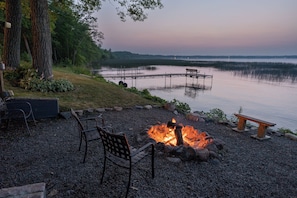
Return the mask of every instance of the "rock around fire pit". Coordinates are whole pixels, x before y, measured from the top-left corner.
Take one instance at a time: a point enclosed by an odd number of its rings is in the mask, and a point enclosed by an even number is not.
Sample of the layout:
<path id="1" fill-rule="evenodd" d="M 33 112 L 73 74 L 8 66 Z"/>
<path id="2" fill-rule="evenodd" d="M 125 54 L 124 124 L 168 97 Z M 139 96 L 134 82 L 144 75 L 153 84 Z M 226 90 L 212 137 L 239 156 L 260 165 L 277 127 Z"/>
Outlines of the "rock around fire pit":
<path id="1" fill-rule="evenodd" d="M 201 132 L 197 129 L 191 126 L 184 126 L 181 124 L 177 124 L 175 119 L 171 119 L 173 120 L 167 122 L 167 124 L 164 123 L 151 126 L 147 133 L 148 133 L 149 137 L 157 142 L 157 149 L 171 156 L 179 157 L 181 160 L 186 161 L 193 160 L 208 161 L 208 159 L 213 158 L 221 159 L 221 154 L 225 144 L 222 140 L 216 139 L 211 136 L 206 132 Z"/>

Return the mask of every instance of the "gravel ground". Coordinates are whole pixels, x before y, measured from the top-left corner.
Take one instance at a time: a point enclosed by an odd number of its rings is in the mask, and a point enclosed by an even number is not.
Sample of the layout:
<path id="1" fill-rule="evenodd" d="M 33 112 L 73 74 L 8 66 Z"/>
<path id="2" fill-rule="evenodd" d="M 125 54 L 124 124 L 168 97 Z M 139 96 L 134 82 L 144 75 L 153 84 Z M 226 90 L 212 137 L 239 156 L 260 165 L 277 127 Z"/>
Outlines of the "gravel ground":
<path id="1" fill-rule="evenodd" d="M 230 126 L 208 122 L 198 122 L 186 120 L 183 115 L 176 115 L 164 109 L 156 108 L 149 110 L 132 108 L 121 111 L 107 111 L 102 113 L 107 125 L 111 125 L 116 132 L 121 131 L 126 133 L 130 144 L 136 147 L 141 145 L 139 138 L 144 136 L 149 126 L 159 122 L 165 123 L 173 117 L 185 125 L 191 125 L 200 131 L 206 131 L 213 137 L 226 142 L 220 159 L 210 159 L 206 162 L 196 161 L 174 161 L 167 157 L 163 152 L 157 151 L 155 158 L 155 170 L 156 176 L 153 180 L 150 176 L 150 158 L 146 158 L 133 169 L 131 186 L 128 197 L 242 197 L 297 197 L 297 143 L 277 133 L 271 133 L 271 139 L 263 142 L 249 137 L 257 131 L 252 131 L 241 133 L 234 132 Z M 75 120 L 71 119 L 57 118 L 58 119 L 40 120 L 36 126 L 31 126 L 32 135 L 28 136 L 24 127 L 11 126 L 7 131 L 0 131 L 0 188 L 24 185 L 34 183 L 45 182 L 47 186 L 47 197 L 124 197 L 128 175 L 126 170 L 118 168 L 109 163 L 103 184 L 100 184 L 103 163 L 103 148 L 100 141 L 90 143 L 86 163 L 82 163 L 84 150 L 78 151 L 79 141 L 79 134 L 75 127 Z"/>

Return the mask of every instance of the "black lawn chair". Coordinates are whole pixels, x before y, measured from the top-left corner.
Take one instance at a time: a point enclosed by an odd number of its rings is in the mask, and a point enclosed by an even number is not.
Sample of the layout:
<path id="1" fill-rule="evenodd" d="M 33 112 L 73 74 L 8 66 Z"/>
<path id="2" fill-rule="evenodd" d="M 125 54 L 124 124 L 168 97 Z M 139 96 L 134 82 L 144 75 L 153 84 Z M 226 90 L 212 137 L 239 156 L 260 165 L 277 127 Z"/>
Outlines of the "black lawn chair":
<path id="1" fill-rule="evenodd" d="M 3 122 L 5 124 L 5 128 L 8 128 L 10 121 L 17 120 L 23 120 L 26 126 L 29 135 L 31 134 L 30 129 L 28 123 L 29 120 L 32 120 L 36 126 L 36 121 L 34 115 L 31 104 L 29 102 L 15 101 L 8 100 L 4 101 L 1 98 L 0 100 L 0 114 L 1 126 Z"/>
<path id="2" fill-rule="evenodd" d="M 76 112 L 72 109 L 71 108 L 71 113 L 77 122 L 78 131 L 79 131 L 80 140 L 79 147 L 79 151 L 80 151 L 83 139 L 85 143 L 85 151 L 83 161 L 84 164 L 86 159 L 88 148 L 88 142 L 95 141 L 100 139 L 100 137 L 97 131 L 96 126 L 99 126 L 100 119 L 102 128 L 104 125 L 104 120 L 100 115 L 96 117 L 92 117 L 80 118 L 79 117 Z"/>
<path id="3" fill-rule="evenodd" d="M 138 149 L 135 149 L 130 146 L 125 135 L 126 134 L 115 134 L 108 132 L 104 129 L 99 127 L 97 127 L 99 133 L 104 147 L 104 162 L 103 171 L 101 179 L 101 184 L 103 183 L 103 179 L 106 167 L 106 160 L 108 160 L 112 162 L 116 165 L 123 168 L 129 169 L 129 178 L 126 193 L 126 198 L 127 196 L 129 191 L 131 178 L 132 166 L 149 154 L 148 152 L 145 152 L 145 150 L 150 149 L 151 157 L 151 166 L 152 178 L 154 178 L 154 144 L 152 143 L 148 143 Z"/>

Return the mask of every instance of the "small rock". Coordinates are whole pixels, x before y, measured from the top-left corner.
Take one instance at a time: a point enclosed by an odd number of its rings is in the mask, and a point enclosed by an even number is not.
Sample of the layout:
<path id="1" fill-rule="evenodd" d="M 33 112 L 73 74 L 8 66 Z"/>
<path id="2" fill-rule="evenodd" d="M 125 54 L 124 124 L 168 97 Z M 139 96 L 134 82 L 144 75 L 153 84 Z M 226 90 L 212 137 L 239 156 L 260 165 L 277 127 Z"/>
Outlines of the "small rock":
<path id="1" fill-rule="evenodd" d="M 222 150 L 224 148 L 225 142 L 219 139 L 213 139 L 213 144 L 215 144 L 219 150 Z"/>
<path id="2" fill-rule="evenodd" d="M 219 159 L 219 155 L 215 152 L 210 150 L 209 152 L 209 156 L 212 158 L 216 158 Z"/>
<path id="3" fill-rule="evenodd" d="M 198 121 L 199 119 L 199 115 L 195 113 L 190 113 L 186 114 L 186 119 L 193 121 Z"/>
<path id="4" fill-rule="evenodd" d="M 114 110 L 118 111 L 122 111 L 123 109 L 124 108 L 115 106 L 114 109 Z"/>
<path id="5" fill-rule="evenodd" d="M 209 157 L 210 154 L 208 149 L 198 149 L 200 150 L 196 149 L 195 148 L 196 154 L 196 156 L 202 161 L 206 161 L 210 158 Z"/>
<path id="6" fill-rule="evenodd" d="M 297 141 L 297 135 L 295 135 L 291 133 L 285 133 L 285 137 L 286 137 L 292 140 Z"/>
<path id="7" fill-rule="evenodd" d="M 139 105 L 135 106 L 136 109 L 143 109 L 143 106 L 137 106 Z"/>
<path id="8" fill-rule="evenodd" d="M 176 116 L 177 115 L 179 114 L 177 110 L 173 110 L 175 111 L 173 112 Z"/>
<path id="9" fill-rule="evenodd" d="M 144 108 L 149 110 L 153 108 L 152 107 L 151 105 L 145 105 Z"/>
<path id="10" fill-rule="evenodd" d="M 180 158 L 168 157 L 166 159 L 171 162 L 176 163 L 180 163 L 181 161 L 181 159 Z"/>
<path id="11" fill-rule="evenodd" d="M 80 116 L 84 115 L 83 114 L 83 110 L 76 110 L 75 112 Z"/>
<path id="12" fill-rule="evenodd" d="M 166 103 L 164 106 L 165 109 L 170 111 L 174 111 L 176 107 L 175 106 L 173 103 Z"/>
<path id="13" fill-rule="evenodd" d="M 94 109 L 90 108 L 86 110 L 88 113 L 93 113 L 94 111 Z"/>
<path id="14" fill-rule="evenodd" d="M 208 150 L 216 153 L 218 150 L 217 146 L 213 143 L 209 144 L 205 147 L 208 149 Z"/>
<path id="15" fill-rule="evenodd" d="M 200 117 L 199 120 L 199 122 L 205 122 L 205 119 Z"/>
<path id="16" fill-rule="evenodd" d="M 96 111 L 100 113 L 105 112 L 105 108 L 97 108 Z"/>
<path id="17" fill-rule="evenodd" d="M 47 195 L 50 197 L 56 196 L 58 194 L 58 190 L 54 189 Z"/>
<path id="18" fill-rule="evenodd" d="M 219 165 L 220 163 L 220 161 L 219 160 L 215 158 L 216 159 L 211 159 L 209 162 L 210 164 L 215 165 Z"/>

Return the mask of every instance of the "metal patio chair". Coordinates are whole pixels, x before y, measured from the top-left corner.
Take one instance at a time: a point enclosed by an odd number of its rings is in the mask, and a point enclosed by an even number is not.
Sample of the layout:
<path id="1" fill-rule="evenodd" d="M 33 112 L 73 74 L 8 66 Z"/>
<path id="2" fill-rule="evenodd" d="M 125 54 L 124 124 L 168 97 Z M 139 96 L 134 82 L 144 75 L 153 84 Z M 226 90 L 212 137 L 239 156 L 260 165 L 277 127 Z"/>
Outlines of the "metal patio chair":
<path id="1" fill-rule="evenodd" d="M 80 140 L 79 147 L 79 151 L 80 151 L 83 139 L 85 143 L 85 150 L 84 155 L 83 162 L 84 164 L 86 159 L 88 148 L 88 142 L 95 141 L 100 139 L 100 135 L 98 134 L 96 126 L 100 126 L 104 127 L 105 124 L 101 114 L 100 115 L 96 117 L 92 117 L 80 118 L 79 117 L 75 111 L 71 108 L 71 113 L 77 122 L 78 131 L 79 131 Z M 101 124 L 99 123 L 100 121 L 101 119 Z"/>
<path id="2" fill-rule="evenodd" d="M 106 167 L 106 161 L 108 160 L 112 162 L 116 165 L 123 168 L 129 169 L 129 178 L 127 186 L 126 194 L 126 198 L 129 191 L 131 178 L 132 166 L 149 154 L 146 150 L 150 149 L 151 157 L 151 168 L 152 178 L 154 178 L 154 143 L 148 143 L 138 149 L 132 148 L 129 144 L 125 135 L 126 134 L 117 134 L 111 133 L 102 128 L 97 127 L 99 133 L 104 147 L 104 162 L 103 171 L 101 179 L 101 184 L 103 183 L 103 179 Z"/>
<path id="3" fill-rule="evenodd" d="M 0 100 L 0 111 L 1 125 L 4 121 L 5 126 L 6 124 L 5 128 L 8 128 L 10 122 L 14 120 L 23 120 L 26 126 L 29 135 L 31 134 L 30 129 L 28 123 L 29 120 L 32 120 L 36 126 L 36 121 L 34 115 L 31 104 L 28 102 L 16 101 L 12 101 L 8 100 L 4 101 L 1 99 Z"/>

